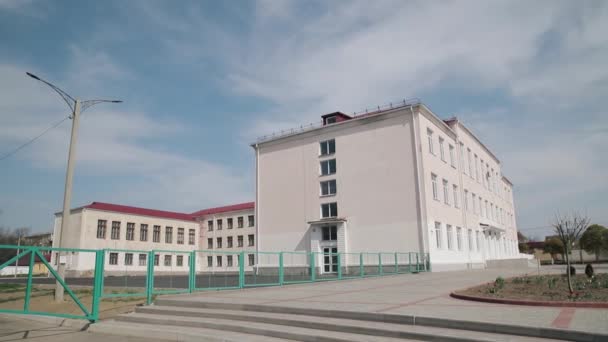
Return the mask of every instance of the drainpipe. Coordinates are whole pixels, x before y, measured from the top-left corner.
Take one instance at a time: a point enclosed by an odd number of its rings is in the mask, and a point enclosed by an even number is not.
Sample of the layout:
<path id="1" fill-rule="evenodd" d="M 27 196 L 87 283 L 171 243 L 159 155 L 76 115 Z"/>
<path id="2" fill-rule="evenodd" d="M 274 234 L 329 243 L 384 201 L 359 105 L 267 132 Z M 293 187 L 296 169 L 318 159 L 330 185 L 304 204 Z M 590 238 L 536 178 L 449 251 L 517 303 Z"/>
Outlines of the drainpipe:
<path id="1" fill-rule="evenodd" d="M 256 168 L 255 166 L 256 171 L 255 175 L 256 179 L 255 185 L 256 187 L 255 194 L 254 213 L 255 217 L 254 217 L 256 236 L 256 241 L 255 245 L 256 257 L 255 261 L 256 275 L 258 271 L 259 257 L 260 244 L 261 240 L 259 232 L 260 223 L 259 208 L 259 149 L 259 145 L 256 143 L 254 148 L 256 152 Z"/>

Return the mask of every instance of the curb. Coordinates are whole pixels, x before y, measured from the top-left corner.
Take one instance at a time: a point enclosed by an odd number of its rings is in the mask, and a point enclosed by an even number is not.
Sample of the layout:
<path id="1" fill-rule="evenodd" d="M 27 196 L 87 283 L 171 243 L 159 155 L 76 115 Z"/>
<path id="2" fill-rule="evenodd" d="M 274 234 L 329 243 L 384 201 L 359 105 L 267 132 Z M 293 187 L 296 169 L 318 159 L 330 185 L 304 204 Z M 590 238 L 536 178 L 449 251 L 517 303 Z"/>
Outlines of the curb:
<path id="1" fill-rule="evenodd" d="M 575 302 L 553 301 L 541 301 L 527 300 L 505 299 L 481 297 L 451 293 L 450 297 L 458 299 L 465 300 L 489 303 L 506 304 L 512 305 L 535 306 L 558 307 L 592 308 L 604 309 L 608 309 L 608 303 L 590 302 Z"/>
<path id="2" fill-rule="evenodd" d="M 68 327 L 77 328 L 84 331 L 89 327 L 90 323 L 85 320 L 80 320 L 64 318 L 48 316 L 44 316 L 23 314 L 6 314 L 0 313 L 0 317 L 5 319 L 12 320 L 25 320 L 37 322 L 51 325 L 59 327 Z"/>

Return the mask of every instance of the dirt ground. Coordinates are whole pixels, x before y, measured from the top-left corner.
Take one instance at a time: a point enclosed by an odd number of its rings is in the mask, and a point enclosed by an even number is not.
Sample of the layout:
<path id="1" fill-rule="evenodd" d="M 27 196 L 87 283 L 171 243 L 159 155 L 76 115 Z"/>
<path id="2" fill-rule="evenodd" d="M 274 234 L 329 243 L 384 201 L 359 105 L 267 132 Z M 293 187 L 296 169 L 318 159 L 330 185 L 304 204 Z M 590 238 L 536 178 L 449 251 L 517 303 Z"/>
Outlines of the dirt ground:
<path id="1" fill-rule="evenodd" d="M 47 285 L 33 286 L 30 302 L 30 311 L 36 311 L 80 315 L 85 315 L 82 311 L 66 292 L 64 295 L 64 302 L 58 304 L 54 300 L 54 287 Z M 100 305 L 100 319 L 110 318 L 117 315 L 134 311 L 135 307 L 145 303 L 145 297 L 129 297 L 123 298 L 102 299 Z M 0 309 L 23 310 L 24 305 L 25 289 L 25 285 L 9 284 L 0 284 Z M 76 296 L 90 313 L 92 304 L 92 291 L 89 287 L 72 289 Z"/>
<path id="2" fill-rule="evenodd" d="M 598 274 L 592 280 L 583 275 L 579 275 L 573 276 L 572 282 L 575 293 L 570 295 L 568 288 L 566 275 L 551 275 L 515 277 L 501 280 L 500 276 L 494 283 L 485 284 L 457 292 L 459 294 L 481 297 L 546 301 L 573 301 L 596 302 L 608 302 L 608 274 Z"/>

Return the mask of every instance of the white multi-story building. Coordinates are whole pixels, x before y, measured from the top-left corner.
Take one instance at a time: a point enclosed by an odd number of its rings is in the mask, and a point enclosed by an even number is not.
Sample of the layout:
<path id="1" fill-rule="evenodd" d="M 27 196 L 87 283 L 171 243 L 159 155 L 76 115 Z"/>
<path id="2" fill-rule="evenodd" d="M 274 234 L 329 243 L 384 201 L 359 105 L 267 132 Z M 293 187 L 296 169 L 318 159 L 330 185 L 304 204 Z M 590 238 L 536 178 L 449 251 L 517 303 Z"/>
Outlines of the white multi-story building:
<path id="1" fill-rule="evenodd" d="M 410 252 L 429 253 L 434 270 L 484 267 L 491 260 L 519 258 L 512 190 L 512 185 L 502 174 L 500 161 L 459 119 L 441 120 L 423 104 L 413 103 L 352 117 L 339 112 L 324 115 L 322 125 L 260 140 L 252 145 L 256 154 L 256 213 L 258 228 L 258 250 L 263 251 L 301 251 L 326 253 L 343 252 Z M 318 265 L 333 261 L 319 256 Z M 335 267 L 324 265 L 323 269 L 335 271 Z"/>

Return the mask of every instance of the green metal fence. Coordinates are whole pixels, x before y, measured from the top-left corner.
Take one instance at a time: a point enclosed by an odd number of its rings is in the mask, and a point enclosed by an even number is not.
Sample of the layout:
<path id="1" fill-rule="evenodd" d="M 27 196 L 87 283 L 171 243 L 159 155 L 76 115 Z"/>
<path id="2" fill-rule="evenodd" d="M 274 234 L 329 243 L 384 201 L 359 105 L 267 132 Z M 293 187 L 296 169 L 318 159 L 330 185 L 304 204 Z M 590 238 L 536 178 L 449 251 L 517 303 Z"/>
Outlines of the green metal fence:
<path id="1" fill-rule="evenodd" d="M 104 249 L 99 250 L 1 245 L 0 249 L 11 250 L 13 257 L 0 266 L 0 270 L 29 256 L 29 271 L 27 275 L 23 310 L 0 308 L 0 312 L 42 315 L 86 319 L 93 322 L 99 319 L 99 309 L 102 299 L 141 297 L 150 305 L 156 295 L 187 293 L 212 290 L 237 289 L 252 287 L 269 286 L 360 278 L 430 271 L 430 258 L 428 253 L 402 252 L 376 252 L 348 253 L 322 252 L 270 252 L 197 250 L 193 251 Z M 39 259 L 58 282 L 81 311 L 82 315 L 38 311 L 31 308 L 34 261 Z M 42 255 L 41 251 L 56 252 L 78 255 L 78 270 L 68 274 L 71 278 L 62 279 L 54 268 Z M 92 286 L 92 298 L 90 308 L 83 304 L 82 298 L 68 286 L 66 279 L 70 281 L 88 279 L 88 286 Z M 84 270 L 84 264 L 94 265 L 94 269 Z"/>

